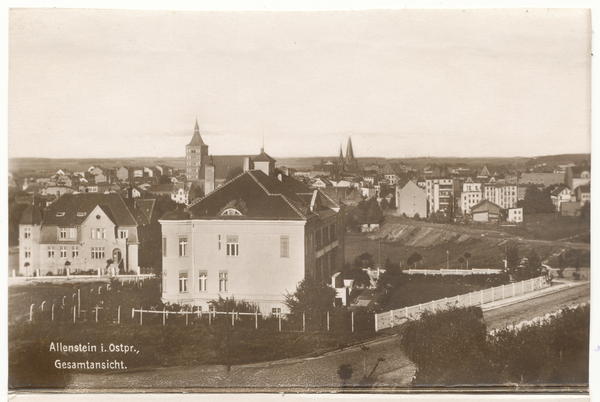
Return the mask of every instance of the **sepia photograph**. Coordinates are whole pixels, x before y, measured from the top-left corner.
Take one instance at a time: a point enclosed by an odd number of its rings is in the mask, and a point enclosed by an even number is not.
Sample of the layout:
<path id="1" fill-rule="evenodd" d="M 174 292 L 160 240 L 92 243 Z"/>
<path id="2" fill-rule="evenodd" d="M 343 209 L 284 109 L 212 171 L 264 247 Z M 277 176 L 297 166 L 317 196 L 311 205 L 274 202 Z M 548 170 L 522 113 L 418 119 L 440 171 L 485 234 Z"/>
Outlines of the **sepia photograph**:
<path id="1" fill-rule="evenodd" d="M 57 8 L 13 8 L 8 11 L 8 394 L 47 393 L 321 393 L 376 394 L 475 393 L 588 395 L 590 385 L 592 34 L 592 10 L 583 8 L 393 9 L 306 11 L 254 11 Z"/>

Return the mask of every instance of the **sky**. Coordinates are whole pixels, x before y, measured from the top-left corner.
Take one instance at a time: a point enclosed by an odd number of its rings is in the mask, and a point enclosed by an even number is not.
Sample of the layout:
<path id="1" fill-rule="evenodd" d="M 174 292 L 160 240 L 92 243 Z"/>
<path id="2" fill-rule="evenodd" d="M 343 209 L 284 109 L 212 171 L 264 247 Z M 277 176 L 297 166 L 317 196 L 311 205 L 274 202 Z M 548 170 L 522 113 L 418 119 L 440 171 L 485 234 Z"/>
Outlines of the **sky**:
<path id="1" fill-rule="evenodd" d="M 9 14 L 8 157 L 95 158 L 156 156 L 163 157 L 184 156 L 185 145 L 191 140 L 196 118 L 210 154 L 257 154 L 264 140 L 266 152 L 277 157 L 335 156 L 351 135 L 355 155 L 394 158 L 429 156 L 528 156 L 590 152 L 591 86 L 591 23 L 588 9 L 399 10 L 307 12 L 226 12 L 47 9 L 14 9 Z"/>

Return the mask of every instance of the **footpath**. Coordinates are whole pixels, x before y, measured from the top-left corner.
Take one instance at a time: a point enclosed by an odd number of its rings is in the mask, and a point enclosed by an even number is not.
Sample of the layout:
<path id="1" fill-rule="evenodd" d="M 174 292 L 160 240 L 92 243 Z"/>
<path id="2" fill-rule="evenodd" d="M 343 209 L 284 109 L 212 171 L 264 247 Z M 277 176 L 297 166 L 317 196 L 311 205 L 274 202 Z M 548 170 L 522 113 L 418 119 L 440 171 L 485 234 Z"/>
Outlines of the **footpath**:
<path id="1" fill-rule="evenodd" d="M 560 278 L 562 279 L 559 281 L 553 281 L 550 287 L 542 289 L 522 295 L 502 300 L 502 299 L 489 303 L 483 304 L 481 307 L 484 312 L 511 305 L 546 295 L 558 292 L 570 288 L 589 284 L 590 282 L 586 280 L 574 281 Z"/>

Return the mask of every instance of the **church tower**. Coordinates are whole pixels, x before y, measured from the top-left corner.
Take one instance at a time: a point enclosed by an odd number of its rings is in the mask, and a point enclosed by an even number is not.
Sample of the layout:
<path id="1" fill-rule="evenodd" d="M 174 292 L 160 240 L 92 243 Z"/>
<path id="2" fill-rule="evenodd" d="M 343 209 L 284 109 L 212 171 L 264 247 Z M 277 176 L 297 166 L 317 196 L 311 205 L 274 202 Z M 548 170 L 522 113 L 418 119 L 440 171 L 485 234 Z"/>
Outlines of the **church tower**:
<path id="1" fill-rule="evenodd" d="M 340 152 L 338 162 L 339 171 L 342 172 L 344 171 L 344 167 L 345 163 L 344 162 L 344 158 L 342 149 L 342 145 L 340 142 Z"/>
<path id="2" fill-rule="evenodd" d="M 208 146 L 203 141 L 200 135 L 198 122 L 196 118 L 194 133 L 191 142 L 186 145 L 186 177 L 188 182 L 193 182 L 198 183 L 203 179 L 204 171 L 204 166 L 208 161 Z"/>
<path id="3" fill-rule="evenodd" d="M 348 140 L 345 165 L 348 171 L 356 171 L 358 168 L 358 162 L 355 158 L 352 143 L 350 135 L 348 139 Z"/>

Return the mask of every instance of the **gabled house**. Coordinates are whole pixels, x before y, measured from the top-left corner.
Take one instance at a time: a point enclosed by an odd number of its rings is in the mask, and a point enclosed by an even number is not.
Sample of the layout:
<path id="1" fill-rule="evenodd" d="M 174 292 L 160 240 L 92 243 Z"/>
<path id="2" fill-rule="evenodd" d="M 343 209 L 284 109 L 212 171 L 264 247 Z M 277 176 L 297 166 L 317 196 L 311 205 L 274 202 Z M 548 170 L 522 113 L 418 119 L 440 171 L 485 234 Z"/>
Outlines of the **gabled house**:
<path id="1" fill-rule="evenodd" d="M 471 213 L 473 221 L 478 222 L 497 222 L 500 220 L 502 207 L 493 203 L 487 200 L 483 200 L 483 201 L 476 205 L 471 208 Z"/>
<path id="2" fill-rule="evenodd" d="M 319 189 L 312 189 L 274 169 L 274 160 L 263 153 L 254 159 L 246 171 L 192 203 L 184 211 L 178 210 L 166 213 L 160 220 L 162 229 L 163 289 L 162 302 L 191 305 L 206 311 L 211 300 L 230 297 L 258 304 L 262 313 L 285 312 L 284 293 L 294 290 L 299 281 L 307 277 L 329 282 L 332 274 L 342 268 L 344 252 L 344 232 L 342 207 Z"/>
<path id="3" fill-rule="evenodd" d="M 115 273 L 117 269 L 139 271 L 138 259 L 140 254 L 151 253 L 160 243 L 160 231 L 148 232 L 150 221 L 144 217 L 144 213 L 136 208 L 132 200 L 129 206 L 117 193 L 103 194 L 93 193 L 91 194 L 66 194 L 51 204 L 43 213 L 36 206 L 31 206 L 23 213 L 20 223 L 20 269 L 22 274 L 57 275 L 65 274 L 67 267 L 71 272 L 95 270 L 102 274 Z M 113 260 L 112 265 L 106 260 Z"/>
<path id="4" fill-rule="evenodd" d="M 575 191 L 578 187 L 582 185 L 586 185 L 590 184 L 591 178 L 591 170 L 588 164 L 584 162 L 579 166 L 567 167 L 565 178 L 565 183 L 571 191 Z"/>
<path id="5" fill-rule="evenodd" d="M 405 214 L 409 217 L 413 217 L 417 215 L 422 218 L 426 218 L 428 216 L 427 211 L 427 197 L 425 191 L 410 180 L 406 179 L 404 181 L 399 183 L 396 189 L 397 214 L 401 215 Z"/>
<path id="6" fill-rule="evenodd" d="M 566 185 L 561 185 L 554 189 L 551 193 L 551 198 L 557 212 L 561 210 L 561 204 L 565 202 L 570 202 L 572 194 L 570 189 Z"/>

